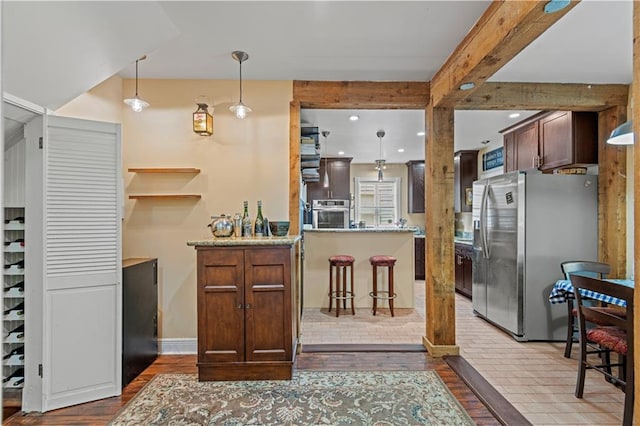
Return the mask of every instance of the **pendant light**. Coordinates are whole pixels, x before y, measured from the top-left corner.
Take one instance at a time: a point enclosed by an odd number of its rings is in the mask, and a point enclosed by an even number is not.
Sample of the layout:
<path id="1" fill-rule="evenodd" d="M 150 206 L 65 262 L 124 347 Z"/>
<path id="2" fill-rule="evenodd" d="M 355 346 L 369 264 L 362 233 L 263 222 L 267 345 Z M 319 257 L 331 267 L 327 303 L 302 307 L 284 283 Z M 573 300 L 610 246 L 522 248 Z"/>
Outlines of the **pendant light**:
<path id="1" fill-rule="evenodd" d="M 240 66 L 239 80 L 240 96 L 238 103 L 230 107 L 230 111 L 236 114 L 236 118 L 244 119 L 248 113 L 252 111 L 249 107 L 243 104 L 242 99 L 242 62 L 246 61 L 249 57 L 247 53 L 242 51 L 233 51 L 232 54 L 233 59 L 239 62 Z"/>
<path id="2" fill-rule="evenodd" d="M 130 98 L 124 99 L 124 103 L 130 106 L 134 112 L 141 112 L 145 108 L 147 108 L 150 104 L 142 99 L 138 95 L 138 62 L 146 59 L 146 55 L 136 60 L 136 64 L 135 68 L 136 70 L 135 85 L 135 98 Z"/>
<path id="3" fill-rule="evenodd" d="M 325 130 L 321 132 L 322 135 L 325 139 L 325 170 L 323 182 L 323 186 L 324 188 L 328 188 L 330 184 L 329 179 L 327 163 L 328 136 L 330 135 L 330 131 Z"/>
<path id="4" fill-rule="evenodd" d="M 385 135 L 385 131 L 381 129 L 382 130 L 378 130 L 376 134 L 379 139 L 379 159 L 376 160 L 376 168 L 378 171 L 378 176 L 377 181 L 379 182 L 383 182 L 383 168 L 385 168 L 385 161 L 382 157 L 382 139 Z"/>
<path id="5" fill-rule="evenodd" d="M 615 145 L 634 145 L 634 140 L 633 125 L 632 121 L 627 121 L 614 129 L 611 134 L 607 142 L 607 143 Z"/>

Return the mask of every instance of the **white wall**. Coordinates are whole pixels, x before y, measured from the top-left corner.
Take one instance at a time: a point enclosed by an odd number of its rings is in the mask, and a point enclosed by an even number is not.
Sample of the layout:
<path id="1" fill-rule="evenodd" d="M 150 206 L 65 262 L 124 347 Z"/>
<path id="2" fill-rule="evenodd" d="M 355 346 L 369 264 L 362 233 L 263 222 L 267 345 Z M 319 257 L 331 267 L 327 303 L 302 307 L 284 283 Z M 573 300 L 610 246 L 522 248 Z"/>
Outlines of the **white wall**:
<path id="1" fill-rule="evenodd" d="M 123 257 L 157 257 L 159 269 L 159 338 L 196 338 L 196 253 L 185 241 L 210 237 L 207 225 L 212 214 L 241 212 L 243 199 L 250 201 L 250 215 L 256 215 L 256 200 L 262 200 L 264 216 L 272 220 L 286 220 L 288 215 L 289 161 L 289 106 L 292 96 L 291 81 L 243 81 L 243 101 L 254 110 L 245 121 L 236 119 L 227 108 L 238 98 L 237 80 L 139 80 L 139 95 L 152 105 L 141 113 L 134 113 L 123 102 L 124 94 L 134 93 L 135 81 L 114 77 L 59 109 L 58 114 L 90 119 L 122 123 L 123 166 L 125 195 L 125 214 L 123 226 Z M 192 131 L 192 114 L 196 109 L 195 99 L 200 95 L 210 96 L 214 105 L 214 134 L 210 137 L 199 136 Z M 137 174 L 126 171 L 132 167 L 193 167 L 201 169 L 200 174 Z M 128 200 L 128 194 L 149 194 L 178 193 L 202 194 L 201 200 Z"/>

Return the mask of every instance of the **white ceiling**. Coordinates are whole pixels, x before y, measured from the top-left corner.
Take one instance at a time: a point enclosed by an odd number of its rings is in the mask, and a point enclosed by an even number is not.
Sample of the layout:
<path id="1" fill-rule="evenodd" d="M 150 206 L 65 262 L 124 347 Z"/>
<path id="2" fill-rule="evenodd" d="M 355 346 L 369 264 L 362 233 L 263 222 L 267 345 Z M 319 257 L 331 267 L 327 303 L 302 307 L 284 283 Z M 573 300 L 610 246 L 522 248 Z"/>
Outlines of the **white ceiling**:
<path id="1" fill-rule="evenodd" d="M 5 0 L 0 3 L 2 10 L 3 91 L 53 110 L 116 73 L 128 79 L 135 76 L 135 60 L 146 53 L 147 59 L 139 64 L 140 78 L 197 79 L 238 79 L 238 64 L 230 57 L 233 50 L 245 50 L 250 58 L 243 65 L 243 78 L 250 80 L 308 80 L 429 81 L 491 2 L 485 1 L 195 1 L 158 2 L 150 1 L 67 1 L 26 2 Z M 632 1 L 584 0 L 489 80 L 494 81 L 612 83 L 630 83 L 632 79 Z M 383 139 L 389 162 L 403 162 L 407 159 L 423 158 L 424 143 L 415 144 L 415 129 L 424 127 L 423 113 L 408 112 L 406 117 L 393 111 L 359 114 L 370 119 L 360 121 L 359 135 L 348 135 L 338 113 L 316 111 L 310 120 L 333 133 L 329 138 L 329 154 L 341 143 L 359 142 L 361 148 L 352 147 L 354 153 L 371 149 L 373 143 L 378 158 L 376 131 L 383 126 L 387 134 Z M 456 116 L 456 149 L 478 149 L 482 140 L 500 140 L 495 131 L 511 123 L 504 112 L 483 112 L 457 111 Z M 396 145 L 406 145 L 404 156 L 396 157 Z M 242 99 L 250 106 L 251 94 L 245 91 Z M 140 94 L 144 98 L 144 87 L 141 83 Z"/>

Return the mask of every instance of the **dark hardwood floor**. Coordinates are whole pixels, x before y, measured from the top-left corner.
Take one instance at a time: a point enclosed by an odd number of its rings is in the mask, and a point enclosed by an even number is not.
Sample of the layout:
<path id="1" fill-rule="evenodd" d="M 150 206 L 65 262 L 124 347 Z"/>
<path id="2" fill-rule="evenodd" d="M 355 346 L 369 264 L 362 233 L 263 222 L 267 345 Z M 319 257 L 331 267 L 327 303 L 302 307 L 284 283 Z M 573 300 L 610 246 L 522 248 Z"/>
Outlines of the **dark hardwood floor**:
<path id="1" fill-rule="evenodd" d="M 297 355 L 296 368 L 300 370 L 333 371 L 382 370 L 435 370 L 477 425 L 500 425 L 498 421 L 487 408 L 444 360 L 432 358 L 424 352 L 304 352 Z M 166 373 L 197 373 L 195 355 L 165 355 L 159 357 L 155 362 L 125 388 L 121 396 L 109 398 L 40 414 L 27 414 L 17 413 L 3 421 L 3 425 L 103 425 L 109 422 L 125 404 L 134 397 L 137 392 L 157 374 Z"/>

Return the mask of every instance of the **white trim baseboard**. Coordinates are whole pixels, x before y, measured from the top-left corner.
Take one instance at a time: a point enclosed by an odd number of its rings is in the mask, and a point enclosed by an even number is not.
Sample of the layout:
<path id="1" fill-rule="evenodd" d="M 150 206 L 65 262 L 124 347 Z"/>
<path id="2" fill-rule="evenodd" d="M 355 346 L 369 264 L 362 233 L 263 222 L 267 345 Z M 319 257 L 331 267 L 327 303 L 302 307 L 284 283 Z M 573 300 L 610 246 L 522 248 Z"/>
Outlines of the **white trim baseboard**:
<path id="1" fill-rule="evenodd" d="M 193 354 L 197 354 L 197 338 L 165 338 L 163 339 L 158 339 L 158 350 L 159 354 L 166 355 L 174 355 Z"/>

